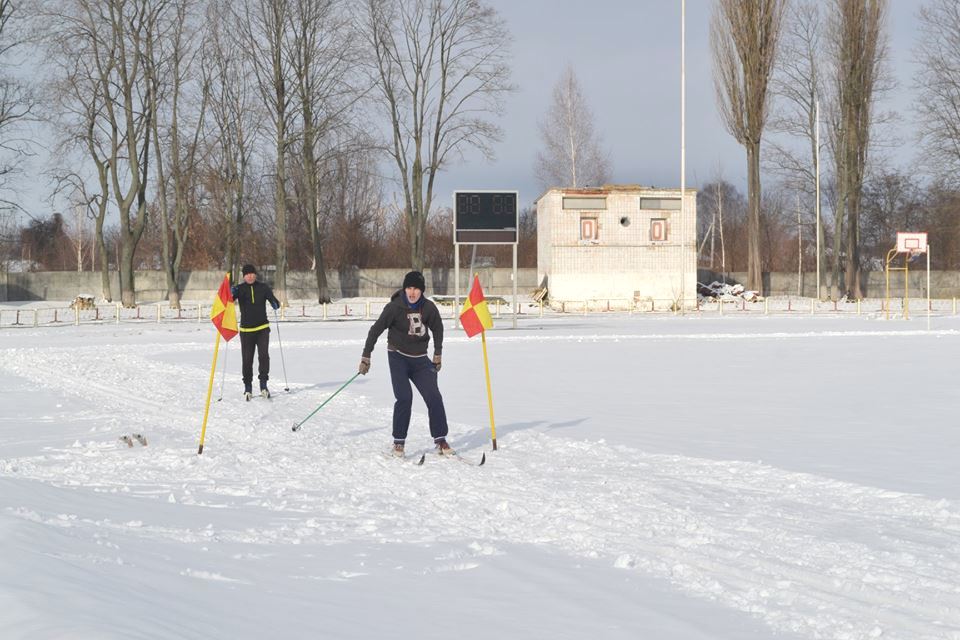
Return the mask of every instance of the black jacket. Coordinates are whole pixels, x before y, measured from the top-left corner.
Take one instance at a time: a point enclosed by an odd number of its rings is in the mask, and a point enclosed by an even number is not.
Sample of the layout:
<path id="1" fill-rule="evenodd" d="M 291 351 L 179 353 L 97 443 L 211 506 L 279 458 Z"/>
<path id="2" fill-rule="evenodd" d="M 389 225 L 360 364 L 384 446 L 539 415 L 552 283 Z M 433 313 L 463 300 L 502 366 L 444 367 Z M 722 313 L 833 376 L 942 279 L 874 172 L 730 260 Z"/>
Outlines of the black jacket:
<path id="1" fill-rule="evenodd" d="M 271 288 L 263 282 L 255 281 L 252 286 L 243 281 L 237 287 L 237 293 L 235 299 L 239 305 L 241 315 L 240 324 L 241 331 L 253 331 L 269 327 L 266 306 L 267 300 L 279 306 L 280 302 L 274 295 Z"/>
<path id="2" fill-rule="evenodd" d="M 395 292 L 369 331 L 363 351 L 363 357 L 370 357 L 377 340 L 384 330 L 388 330 L 387 349 L 414 356 L 426 355 L 431 333 L 434 339 L 434 355 L 440 355 L 442 351 L 443 331 L 442 319 L 436 305 L 425 297 L 421 297 L 422 304 L 416 309 L 410 309 L 402 289 Z"/>

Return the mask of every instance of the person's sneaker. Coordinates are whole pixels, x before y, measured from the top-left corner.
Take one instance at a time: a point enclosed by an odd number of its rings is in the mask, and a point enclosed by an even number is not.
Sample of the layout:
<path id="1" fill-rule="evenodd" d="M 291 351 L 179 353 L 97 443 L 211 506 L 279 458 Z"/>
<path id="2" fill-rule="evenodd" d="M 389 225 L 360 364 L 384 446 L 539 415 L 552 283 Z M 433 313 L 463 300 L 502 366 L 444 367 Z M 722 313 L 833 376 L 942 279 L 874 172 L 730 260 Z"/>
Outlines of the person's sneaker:
<path id="1" fill-rule="evenodd" d="M 271 395 L 269 391 L 266 387 L 262 387 L 260 391 L 260 395 L 265 398 L 268 399 L 272 396 Z"/>
<path id="2" fill-rule="evenodd" d="M 392 455 L 396 457 L 400 457 L 400 458 L 404 457 L 404 443 L 394 443 L 392 450 Z"/>
<path id="3" fill-rule="evenodd" d="M 246 401 L 250 401 L 252 398 L 252 392 L 248 391 L 247 390 L 244 394 Z"/>
<path id="4" fill-rule="evenodd" d="M 453 456 L 457 454 L 450 446 L 446 441 L 445 438 L 441 438 L 435 441 L 436 449 L 437 453 L 441 455 L 448 456 Z"/>

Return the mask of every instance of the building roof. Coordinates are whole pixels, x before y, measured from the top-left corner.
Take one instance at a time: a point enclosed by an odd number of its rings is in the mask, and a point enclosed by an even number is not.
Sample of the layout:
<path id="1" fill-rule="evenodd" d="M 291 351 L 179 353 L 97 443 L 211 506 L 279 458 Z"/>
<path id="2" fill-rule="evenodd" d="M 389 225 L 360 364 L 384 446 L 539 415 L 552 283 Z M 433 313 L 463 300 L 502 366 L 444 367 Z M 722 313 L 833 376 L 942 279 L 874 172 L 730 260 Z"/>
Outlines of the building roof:
<path id="1" fill-rule="evenodd" d="M 550 192 L 559 192 L 563 195 L 594 196 L 605 195 L 613 193 L 624 192 L 679 191 L 679 187 L 665 187 L 649 186 L 638 184 L 606 184 L 599 187 L 570 188 L 556 187 L 551 187 L 541 194 L 534 202 L 537 202 Z M 688 186 L 685 190 L 688 194 L 692 192 L 695 194 L 697 190 Z"/>

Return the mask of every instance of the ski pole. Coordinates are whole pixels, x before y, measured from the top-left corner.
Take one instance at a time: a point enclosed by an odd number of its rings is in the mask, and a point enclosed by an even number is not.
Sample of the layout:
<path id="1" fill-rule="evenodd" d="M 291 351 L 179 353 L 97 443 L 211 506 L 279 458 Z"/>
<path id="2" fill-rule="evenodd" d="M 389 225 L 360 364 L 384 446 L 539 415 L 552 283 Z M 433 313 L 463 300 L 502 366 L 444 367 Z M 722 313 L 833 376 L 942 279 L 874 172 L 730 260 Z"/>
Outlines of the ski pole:
<path id="1" fill-rule="evenodd" d="M 229 345 L 229 340 L 226 343 L 224 354 L 224 361 L 222 369 L 221 382 L 219 397 L 217 398 L 217 402 L 221 401 L 223 397 L 224 382 L 227 360 Z"/>
<path id="2" fill-rule="evenodd" d="M 294 424 L 292 428 L 293 431 L 299 431 L 303 424 L 307 421 L 322 408 L 341 391 L 360 375 L 358 371 L 336 391 L 301 421 Z"/>
<path id="3" fill-rule="evenodd" d="M 285 385 L 284 390 L 289 392 L 289 388 L 287 380 L 287 376 L 285 367 L 285 363 L 282 344 L 279 327 L 279 319 L 276 308 L 275 310 L 274 308 L 276 323 L 278 341 L 280 349 L 282 366 L 283 368 Z"/>

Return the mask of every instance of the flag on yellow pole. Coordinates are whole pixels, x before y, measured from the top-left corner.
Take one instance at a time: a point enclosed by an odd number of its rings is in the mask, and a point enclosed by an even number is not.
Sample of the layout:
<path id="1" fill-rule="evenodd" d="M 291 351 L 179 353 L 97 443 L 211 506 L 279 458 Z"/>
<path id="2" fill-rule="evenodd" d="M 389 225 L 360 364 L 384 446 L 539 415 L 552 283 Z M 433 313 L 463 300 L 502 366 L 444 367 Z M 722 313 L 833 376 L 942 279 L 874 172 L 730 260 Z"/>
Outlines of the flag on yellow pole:
<path id="1" fill-rule="evenodd" d="M 461 324 L 468 337 L 472 337 L 493 327 L 493 321 L 488 308 L 478 276 L 475 275 L 473 284 L 461 310 L 460 318 Z"/>
<path id="2" fill-rule="evenodd" d="M 214 300 L 210 317 L 212 322 L 224 339 L 228 341 L 238 333 L 238 325 L 235 306 L 231 291 L 229 274 L 227 274 L 221 283 Z"/>
<path id="3" fill-rule="evenodd" d="M 493 450 L 497 450 L 497 446 L 491 386 L 485 336 L 486 330 L 493 327 L 493 322 L 477 275 L 475 275 L 473 284 L 461 311 L 460 318 L 461 324 L 468 337 L 472 337 L 479 333 L 482 339 L 483 352 L 489 413 L 490 417 L 492 444 Z"/>
<path id="4" fill-rule="evenodd" d="M 236 311 L 230 287 L 230 274 L 227 272 L 215 296 L 210 318 L 217 331 L 204 414 L 201 431 L 198 455 L 202 454 L 203 450 L 207 422 L 220 340 L 221 336 L 227 341 L 236 336 L 239 330 L 236 315 Z"/>

